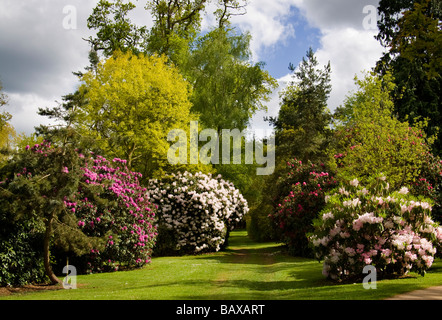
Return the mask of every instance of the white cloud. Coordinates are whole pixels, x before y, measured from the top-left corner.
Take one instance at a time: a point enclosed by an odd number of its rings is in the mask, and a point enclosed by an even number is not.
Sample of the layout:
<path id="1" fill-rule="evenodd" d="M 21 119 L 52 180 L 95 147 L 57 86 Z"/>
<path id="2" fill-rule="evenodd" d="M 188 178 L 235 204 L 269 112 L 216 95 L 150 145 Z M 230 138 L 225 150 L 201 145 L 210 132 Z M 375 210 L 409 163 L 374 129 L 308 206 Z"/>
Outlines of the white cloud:
<path id="1" fill-rule="evenodd" d="M 9 97 L 8 111 L 13 115 L 11 122 L 17 132 L 33 133 L 34 127 L 42 123 L 47 123 L 47 119 L 37 115 L 37 107 L 48 107 L 56 105 L 55 100 L 61 100 L 62 96 L 74 91 L 79 80 L 71 73 L 84 70 L 88 63 L 88 56 L 89 44 L 82 38 L 87 38 L 91 33 L 86 26 L 86 20 L 95 4 L 96 0 L 79 0 L 75 1 L 65 0 L 3 0 L 0 4 L 0 65 L 0 76 L 5 92 Z M 69 5 L 72 10 L 63 10 Z M 76 29 L 68 28 L 76 25 Z M 69 25 L 69 21 L 76 22 Z"/>
<path id="2" fill-rule="evenodd" d="M 332 110 L 342 104 L 346 96 L 355 88 L 354 79 L 355 75 L 360 76 L 362 72 L 369 71 L 373 68 L 381 56 L 383 49 L 374 37 L 375 32 L 368 30 L 358 30 L 351 28 L 341 28 L 333 30 L 328 30 L 323 33 L 321 40 L 321 48 L 315 53 L 320 64 L 323 65 L 330 61 L 332 73 L 331 74 L 332 92 L 328 101 L 329 107 Z"/>
<path id="3" fill-rule="evenodd" d="M 82 70 L 87 64 L 88 43 L 82 39 L 87 37 L 94 32 L 87 29 L 86 22 L 98 0 L 1 0 L 0 6 L 0 79 L 10 99 L 9 111 L 14 115 L 13 124 L 17 126 L 17 131 L 33 132 L 33 127 L 45 119 L 36 115 L 37 106 L 51 106 L 64 95 L 74 90 L 78 79 L 71 72 Z M 353 87 L 353 77 L 361 71 L 371 69 L 383 50 L 373 37 L 376 31 L 363 29 L 363 21 L 366 16 L 363 12 L 364 5 L 377 5 L 378 0 L 249 0 L 246 15 L 232 17 L 232 22 L 243 31 L 249 31 L 252 36 L 251 47 L 255 61 L 261 60 L 269 52 L 280 59 L 286 59 L 292 53 L 276 51 L 282 48 L 281 44 L 287 44 L 284 50 L 299 50 L 305 53 L 308 48 L 296 48 L 295 40 L 305 33 L 305 24 L 308 20 L 310 33 L 312 27 L 318 28 L 320 37 L 320 46 L 316 53 L 321 65 L 331 62 L 333 91 L 329 101 L 331 109 L 341 104 L 345 96 Z M 279 91 L 285 87 L 281 85 L 268 105 L 270 111 L 266 114 L 260 113 L 253 118 L 254 126 L 268 129 L 268 124 L 262 120 L 263 116 L 276 116 L 279 110 Z M 131 17 L 133 22 L 139 25 L 152 26 L 151 16 L 144 9 L 144 3 L 136 2 L 137 6 Z M 62 10 L 67 4 L 76 7 L 77 20 L 77 30 L 67 30 L 62 26 L 66 14 Z M 212 14 L 215 9 L 213 2 L 206 10 L 207 14 L 202 26 L 207 29 L 214 23 Z M 289 62 L 297 61 L 282 61 L 286 68 Z M 283 83 L 284 77 L 278 80 Z"/>
<path id="4" fill-rule="evenodd" d="M 271 1 L 265 0 L 249 0 L 247 7 L 247 14 L 232 17 L 231 21 L 243 31 L 248 31 L 252 34 L 251 49 L 252 53 L 255 60 L 259 60 L 261 51 L 272 47 L 279 43 L 283 43 L 286 41 L 295 37 L 295 27 L 296 21 L 290 20 L 290 18 L 293 13 L 291 10 L 295 4 L 299 3 L 299 0 L 275 0 Z"/>
<path id="5" fill-rule="evenodd" d="M 333 0 L 329 1 L 317 0 L 301 0 L 293 2 L 301 11 L 311 26 L 318 28 L 320 32 L 320 47 L 315 53 L 321 68 L 330 61 L 332 74 L 331 78 L 332 90 L 328 103 L 329 109 L 333 110 L 344 102 L 345 97 L 355 89 L 354 77 L 362 72 L 371 70 L 382 55 L 383 49 L 374 37 L 378 30 L 364 30 L 363 22 L 366 17 L 363 10 L 366 5 L 377 6 L 379 0 L 359 0 L 355 1 L 345 0 Z M 251 124 L 253 128 L 264 127 L 268 124 L 261 120 L 265 116 L 276 116 L 279 111 L 279 94 L 274 94 L 271 101 L 268 105 L 269 109 L 267 113 L 260 112 L 253 117 Z M 291 78 L 289 73 L 279 80 L 280 84 L 278 91 L 284 90 L 286 82 L 281 80 Z"/>
<path id="6" fill-rule="evenodd" d="M 322 30 L 333 30 L 347 28 L 351 28 L 359 30 L 363 28 L 363 23 L 364 19 L 367 15 L 364 11 L 364 7 L 371 6 L 377 7 L 379 0 L 326 0 L 302 0 L 297 4 L 311 25 Z"/>
<path id="7" fill-rule="evenodd" d="M 7 105 L 5 110 L 13 115 L 13 116 L 10 122 L 15 129 L 17 133 L 23 133 L 30 134 L 34 132 L 34 127 L 35 127 L 41 124 L 48 125 L 55 122 L 51 121 L 46 117 L 39 116 L 37 113 L 39 107 L 43 108 L 57 106 L 55 101 L 60 97 L 44 98 L 37 94 L 29 93 L 25 94 L 21 93 L 21 94 L 14 93 L 8 95 L 9 104 Z"/>

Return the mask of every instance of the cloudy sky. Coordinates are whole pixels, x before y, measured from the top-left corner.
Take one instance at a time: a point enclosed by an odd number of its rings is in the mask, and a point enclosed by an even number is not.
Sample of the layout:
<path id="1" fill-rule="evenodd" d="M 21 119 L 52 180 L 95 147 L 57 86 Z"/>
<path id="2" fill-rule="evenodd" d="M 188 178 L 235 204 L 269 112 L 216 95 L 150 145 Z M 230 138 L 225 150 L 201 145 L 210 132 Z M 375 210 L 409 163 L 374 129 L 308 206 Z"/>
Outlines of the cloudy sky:
<path id="1" fill-rule="evenodd" d="M 290 62 L 297 66 L 310 46 L 315 52 L 321 66 L 330 61 L 332 70 L 332 93 L 329 100 L 329 106 L 331 110 L 340 105 L 345 97 L 354 87 L 353 78 L 362 71 L 371 69 L 382 54 L 382 48 L 374 38 L 377 32 L 371 10 L 379 4 L 377 0 L 248 0 L 247 15 L 232 17 L 233 24 L 241 30 L 251 32 L 253 38 L 251 47 L 254 60 L 266 62 L 266 68 L 274 78 L 278 79 L 280 86 L 269 103 L 269 113 L 259 112 L 252 120 L 252 129 L 270 128 L 262 119 L 267 115 L 277 116 L 279 108 L 278 92 L 283 89 L 290 77 L 288 66 Z M 18 132 L 32 133 L 39 123 L 49 123 L 46 118 L 37 116 L 38 107 L 55 107 L 63 95 L 73 92 L 78 85 L 78 80 L 71 72 L 83 70 L 88 63 L 87 58 L 89 47 L 85 39 L 94 33 L 86 28 L 86 21 L 98 0 L 0 0 L 0 80 L 9 99 L 7 109 L 13 116 L 11 122 Z M 131 20 L 139 25 L 151 26 L 152 22 L 150 16 L 143 8 L 145 1 L 135 1 L 138 6 Z M 202 26 L 210 28 L 212 21 L 208 14 Z M 213 10 L 209 7 L 207 11 L 211 14 Z"/>

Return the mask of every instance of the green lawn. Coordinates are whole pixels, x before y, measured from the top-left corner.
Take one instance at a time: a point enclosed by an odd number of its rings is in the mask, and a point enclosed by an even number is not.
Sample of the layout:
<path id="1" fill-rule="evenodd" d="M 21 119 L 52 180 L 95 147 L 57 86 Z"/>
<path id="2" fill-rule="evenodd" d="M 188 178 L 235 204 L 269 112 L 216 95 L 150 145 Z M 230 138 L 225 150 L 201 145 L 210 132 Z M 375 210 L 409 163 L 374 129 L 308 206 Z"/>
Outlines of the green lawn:
<path id="1" fill-rule="evenodd" d="M 236 231 L 231 234 L 228 250 L 221 252 L 198 256 L 172 257 L 160 257 L 152 259 L 152 263 L 142 269 L 131 271 L 77 276 L 77 290 L 45 290 L 29 293 L 0 296 L 0 299 L 13 299 L 66 300 L 71 299 L 90 300 L 107 299 L 132 300 L 136 299 L 155 300 L 267 300 L 298 300 L 303 299 L 322 300 L 383 299 L 400 293 L 432 286 L 442 285 L 442 260 L 437 260 L 428 274 L 424 277 L 412 274 L 405 278 L 378 281 L 376 290 L 365 290 L 361 283 L 353 284 L 335 284 L 324 279 L 321 273 L 323 265 L 314 260 L 292 257 L 286 254 L 283 247 L 274 243 L 255 243 L 248 238 L 246 231 Z"/>

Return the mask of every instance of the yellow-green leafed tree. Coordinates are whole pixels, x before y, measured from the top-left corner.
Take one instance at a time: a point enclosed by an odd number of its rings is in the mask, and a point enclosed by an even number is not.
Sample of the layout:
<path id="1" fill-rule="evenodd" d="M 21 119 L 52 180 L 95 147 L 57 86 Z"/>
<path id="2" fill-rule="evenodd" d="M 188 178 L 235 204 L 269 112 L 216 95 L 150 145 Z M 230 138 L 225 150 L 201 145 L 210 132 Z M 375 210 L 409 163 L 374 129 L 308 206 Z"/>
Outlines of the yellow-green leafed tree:
<path id="1" fill-rule="evenodd" d="M 391 75 L 388 73 L 382 77 L 369 74 L 363 79 L 357 79 L 356 83 L 359 88 L 356 92 L 347 98 L 344 107 L 338 108 L 335 119 L 340 119 L 335 125 L 335 137 L 330 152 L 334 168 L 337 172 L 338 179 L 348 180 L 357 177 L 360 182 L 365 183 L 372 176 L 382 173 L 388 180 L 393 189 L 412 185 L 419 177 L 421 168 L 425 162 L 434 138 L 426 136 L 423 129 L 426 123 L 424 118 L 418 125 L 411 126 L 407 121 L 402 122 L 398 120 L 393 112 L 393 102 L 390 94 L 394 88 Z"/>
<path id="2" fill-rule="evenodd" d="M 191 87 L 175 67 L 167 63 L 166 58 L 161 56 L 115 52 L 113 56 L 99 64 L 96 70 L 85 74 L 82 78 L 83 83 L 79 90 L 85 95 L 86 104 L 81 107 L 79 120 L 82 131 L 93 135 L 101 149 L 109 156 L 115 157 L 127 160 L 129 168 L 134 168 L 148 176 L 160 175 L 169 165 L 167 161 L 167 153 L 170 145 L 167 139 L 168 133 L 174 129 L 181 129 L 188 132 L 189 122 L 196 119 L 190 112 L 191 104 L 189 100 L 191 93 Z"/>

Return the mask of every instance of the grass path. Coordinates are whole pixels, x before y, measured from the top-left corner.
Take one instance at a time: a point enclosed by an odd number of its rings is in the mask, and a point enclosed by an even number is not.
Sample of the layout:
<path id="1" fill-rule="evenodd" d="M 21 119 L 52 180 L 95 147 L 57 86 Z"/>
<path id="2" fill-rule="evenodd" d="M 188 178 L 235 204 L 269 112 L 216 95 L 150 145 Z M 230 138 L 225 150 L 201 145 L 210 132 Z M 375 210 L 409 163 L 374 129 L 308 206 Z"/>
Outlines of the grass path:
<path id="1" fill-rule="evenodd" d="M 321 273 L 322 265 L 315 260 L 293 257 L 286 254 L 283 247 L 274 243 L 255 243 L 248 238 L 246 231 L 236 231 L 231 234 L 228 249 L 222 252 L 197 256 L 171 257 L 154 257 L 151 264 L 139 270 L 103 274 L 81 275 L 77 277 L 77 290 L 44 290 L 21 294 L 2 295 L 0 299 L 24 299 L 55 300 L 59 299 L 100 300 L 108 300 L 112 299 L 127 300 L 141 299 L 146 300 L 295 300 L 307 299 L 320 300 L 383 299 L 401 293 L 432 286 L 442 285 L 442 260 L 437 260 L 430 272 L 424 277 L 411 274 L 408 278 L 378 281 L 377 290 L 365 290 L 361 284 L 335 284 L 324 279 Z"/>

